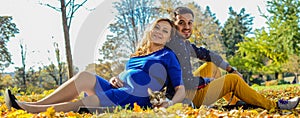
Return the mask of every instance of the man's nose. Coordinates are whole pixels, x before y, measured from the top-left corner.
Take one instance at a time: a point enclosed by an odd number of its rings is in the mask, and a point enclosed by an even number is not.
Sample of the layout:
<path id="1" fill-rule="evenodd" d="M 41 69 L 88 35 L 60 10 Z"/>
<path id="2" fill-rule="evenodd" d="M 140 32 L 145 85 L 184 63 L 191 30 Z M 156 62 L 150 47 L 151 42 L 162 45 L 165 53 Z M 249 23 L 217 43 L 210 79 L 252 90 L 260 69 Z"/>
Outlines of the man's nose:
<path id="1" fill-rule="evenodd" d="M 190 27 L 188 23 L 187 22 L 184 26 L 185 29 L 190 29 Z"/>

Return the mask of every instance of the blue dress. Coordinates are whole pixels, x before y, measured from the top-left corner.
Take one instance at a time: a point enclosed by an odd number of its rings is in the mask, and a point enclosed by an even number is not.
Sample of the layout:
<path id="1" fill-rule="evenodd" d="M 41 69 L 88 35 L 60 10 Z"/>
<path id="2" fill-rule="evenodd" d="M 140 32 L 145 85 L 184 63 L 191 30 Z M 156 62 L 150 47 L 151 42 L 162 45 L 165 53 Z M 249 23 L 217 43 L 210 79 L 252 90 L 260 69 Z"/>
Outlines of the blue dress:
<path id="1" fill-rule="evenodd" d="M 148 94 L 147 89 L 150 88 L 153 90 L 161 90 L 163 86 L 171 86 L 175 88 L 176 86 L 183 85 L 181 69 L 178 61 L 176 56 L 170 49 L 165 47 L 165 48 L 148 55 L 130 58 L 126 64 L 125 71 L 119 74 L 119 78 L 124 82 L 124 87 L 118 88 L 113 88 L 108 81 L 96 75 L 97 80 L 95 88 L 96 93 L 100 101 L 100 106 L 118 106 L 116 105 L 124 106 L 128 104 L 132 107 L 135 102 L 139 105 L 143 107 L 151 107 L 151 105 Z"/>

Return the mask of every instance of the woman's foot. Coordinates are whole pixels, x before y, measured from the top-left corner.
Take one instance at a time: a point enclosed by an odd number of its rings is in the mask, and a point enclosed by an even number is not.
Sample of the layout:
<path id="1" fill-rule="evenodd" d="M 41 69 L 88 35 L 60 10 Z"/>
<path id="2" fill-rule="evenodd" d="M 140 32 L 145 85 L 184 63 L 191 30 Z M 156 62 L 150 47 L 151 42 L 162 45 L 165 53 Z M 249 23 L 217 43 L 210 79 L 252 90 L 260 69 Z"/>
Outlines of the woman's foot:
<path id="1" fill-rule="evenodd" d="M 279 100 L 277 103 L 277 105 L 279 109 L 283 109 L 290 110 L 296 108 L 298 106 L 300 99 L 299 97 L 295 97 L 289 100 Z"/>
<path id="2" fill-rule="evenodd" d="M 17 104 L 16 100 L 17 100 L 15 96 L 10 93 L 12 92 L 8 89 L 6 89 L 5 92 L 5 102 L 8 109 L 10 110 L 11 108 L 12 107 L 16 109 L 23 109 Z"/>

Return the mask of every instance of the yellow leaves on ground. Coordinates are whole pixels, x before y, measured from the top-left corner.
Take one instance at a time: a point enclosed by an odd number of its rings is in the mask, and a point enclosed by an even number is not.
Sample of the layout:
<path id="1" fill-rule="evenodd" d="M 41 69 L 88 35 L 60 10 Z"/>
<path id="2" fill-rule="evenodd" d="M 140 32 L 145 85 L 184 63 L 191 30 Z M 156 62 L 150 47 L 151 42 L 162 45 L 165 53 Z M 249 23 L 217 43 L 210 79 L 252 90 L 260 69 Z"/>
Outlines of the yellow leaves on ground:
<path id="1" fill-rule="evenodd" d="M 179 118 L 183 117 L 187 118 L 206 117 L 216 118 L 219 117 L 268 117 L 266 118 L 273 117 L 279 117 L 296 118 L 300 117 L 300 104 L 296 109 L 292 110 L 280 110 L 276 109 L 266 110 L 258 108 L 259 109 L 241 109 L 243 108 L 228 111 L 223 109 L 217 109 L 209 108 L 205 106 L 201 106 L 200 108 L 194 109 L 185 104 L 179 103 L 173 105 L 167 108 L 152 108 L 154 109 L 146 108 L 148 109 L 143 108 L 136 103 L 135 102 L 132 109 L 118 107 L 112 112 L 99 113 L 89 114 L 81 114 L 74 112 L 61 112 L 57 111 L 52 107 L 48 108 L 45 112 L 41 112 L 36 114 L 29 113 L 25 111 L 21 110 L 17 110 L 12 108 L 12 110 L 8 110 L 4 103 L 3 98 L 0 98 L 0 110 L 1 118 L 14 118 L 18 117 L 27 118 L 66 118 L 64 117 L 73 118 L 79 118 L 86 117 L 84 118 L 97 117 L 110 117 L 114 118 L 125 117 L 144 117 L 159 118 L 163 117 L 170 118 Z M 299 84 L 294 86 L 290 86 L 286 88 L 279 86 L 278 88 L 274 88 L 270 89 L 272 87 L 263 88 L 257 91 L 265 96 L 270 99 L 276 100 L 281 98 L 285 98 L 287 99 L 296 96 L 300 96 L 300 88 Z M 35 93 L 31 93 L 30 95 L 26 96 L 16 96 L 20 99 L 25 99 L 36 100 L 33 98 L 40 98 L 40 96 Z M 216 103 L 216 105 L 221 105 L 225 103 Z M 225 101 L 217 101 L 226 103 Z M 45 94 L 50 94 L 48 93 L 42 93 Z"/>
<path id="2" fill-rule="evenodd" d="M 133 111 L 136 112 L 143 112 L 143 109 L 136 103 L 134 103 L 134 106 Z"/>
<path id="3" fill-rule="evenodd" d="M 30 118 L 34 116 L 34 114 L 27 113 L 26 111 L 22 110 L 17 110 L 13 108 L 12 107 L 10 112 L 3 112 L 5 113 L 9 113 L 7 114 L 3 117 L 11 118 L 15 118 L 19 117 L 26 118 Z M 2 114 L 3 116 L 3 113 Z"/>

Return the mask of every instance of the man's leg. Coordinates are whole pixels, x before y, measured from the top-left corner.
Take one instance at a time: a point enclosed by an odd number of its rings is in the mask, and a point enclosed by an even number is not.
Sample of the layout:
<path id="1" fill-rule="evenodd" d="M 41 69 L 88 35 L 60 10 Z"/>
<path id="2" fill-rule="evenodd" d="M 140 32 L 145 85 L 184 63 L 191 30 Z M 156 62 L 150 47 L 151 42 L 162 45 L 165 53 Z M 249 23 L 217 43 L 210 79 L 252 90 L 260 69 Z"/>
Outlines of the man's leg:
<path id="1" fill-rule="evenodd" d="M 277 108 L 276 107 L 276 102 L 268 99 L 262 95 L 258 93 L 248 85 L 246 84 L 244 80 L 237 75 L 235 74 L 228 74 L 224 76 L 211 82 L 210 84 L 203 88 L 198 90 L 193 100 L 194 104 L 198 107 L 202 105 L 211 105 L 223 96 L 231 92 L 232 92 L 239 98 L 249 104 L 261 107 L 267 109 Z"/>
<path id="2" fill-rule="evenodd" d="M 221 73 L 220 69 L 213 63 L 211 62 L 207 62 L 202 65 L 195 71 L 193 73 L 194 76 L 198 76 L 210 78 L 214 78 L 216 79 L 221 77 Z M 231 102 L 228 104 L 232 105 L 234 105 L 240 100 L 236 97 L 231 95 L 233 94 L 232 93 L 229 93 L 227 94 L 223 97 L 227 102 Z"/>

